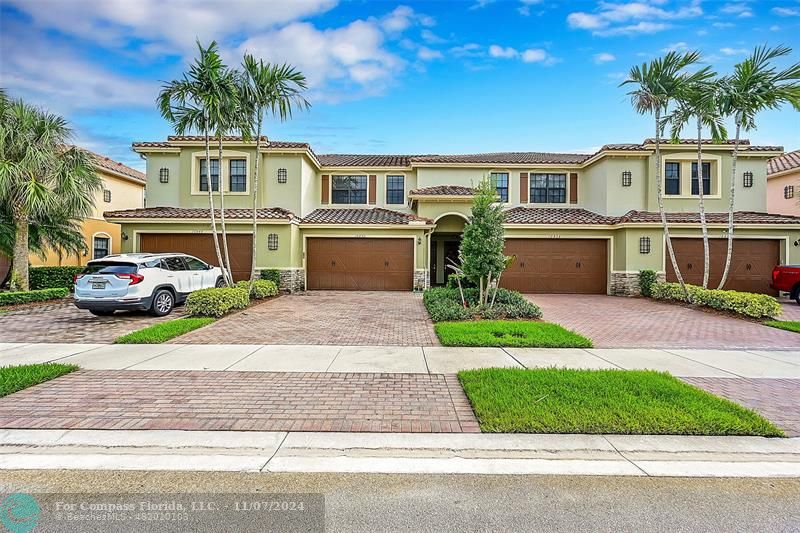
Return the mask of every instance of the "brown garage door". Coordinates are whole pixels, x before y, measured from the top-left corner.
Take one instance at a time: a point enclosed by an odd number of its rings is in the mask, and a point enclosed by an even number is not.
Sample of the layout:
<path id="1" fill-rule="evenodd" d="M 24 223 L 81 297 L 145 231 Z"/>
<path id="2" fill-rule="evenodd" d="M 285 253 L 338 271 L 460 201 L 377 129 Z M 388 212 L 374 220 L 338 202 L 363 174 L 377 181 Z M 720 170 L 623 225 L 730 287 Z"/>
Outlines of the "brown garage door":
<path id="1" fill-rule="evenodd" d="M 780 261 L 779 240 L 734 239 L 732 263 L 725 289 L 777 295 L 769 286 L 773 269 Z M 704 260 L 702 239 L 673 238 L 672 242 L 679 268 L 686 282 L 695 285 L 702 285 Z M 727 239 L 711 238 L 710 242 L 710 265 L 709 288 L 717 288 L 723 272 L 727 253 Z M 677 281 L 671 261 L 667 256 L 666 261 L 666 276 L 668 281 Z"/>
<path id="2" fill-rule="evenodd" d="M 530 293 L 563 293 L 606 294 L 608 273 L 607 246 L 607 239 L 506 239 L 505 255 L 515 255 L 516 259 L 509 269 L 502 275 L 501 286 L 509 289 Z"/>
<path id="3" fill-rule="evenodd" d="M 411 290 L 413 286 L 413 238 L 308 238 L 307 243 L 307 289 L 364 290 Z"/>
<path id="4" fill-rule="evenodd" d="M 154 233 L 140 234 L 140 252 L 161 253 L 177 252 L 192 255 L 217 267 L 219 262 L 216 257 L 212 234 Z M 230 258 L 232 266 L 231 270 L 235 281 L 249 279 L 252 259 L 252 234 L 228 234 L 227 238 Z M 221 236 L 219 238 L 221 244 Z"/>

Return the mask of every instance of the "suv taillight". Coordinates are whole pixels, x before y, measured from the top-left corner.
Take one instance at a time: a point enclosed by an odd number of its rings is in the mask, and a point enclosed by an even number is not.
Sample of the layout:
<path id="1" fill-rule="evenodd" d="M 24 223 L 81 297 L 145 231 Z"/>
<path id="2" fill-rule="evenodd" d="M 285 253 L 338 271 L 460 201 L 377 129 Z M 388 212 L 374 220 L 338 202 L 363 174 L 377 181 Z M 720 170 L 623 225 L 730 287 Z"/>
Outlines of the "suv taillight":
<path id="1" fill-rule="evenodd" d="M 81 273 L 74 275 L 73 283 L 77 284 L 77 281 L 85 275 L 82 273 Z"/>
<path id="2" fill-rule="evenodd" d="M 129 286 L 137 284 L 143 281 L 145 277 L 141 274 L 135 273 L 119 273 L 114 275 L 121 279 L 129 279 L 130 281 Z"/>

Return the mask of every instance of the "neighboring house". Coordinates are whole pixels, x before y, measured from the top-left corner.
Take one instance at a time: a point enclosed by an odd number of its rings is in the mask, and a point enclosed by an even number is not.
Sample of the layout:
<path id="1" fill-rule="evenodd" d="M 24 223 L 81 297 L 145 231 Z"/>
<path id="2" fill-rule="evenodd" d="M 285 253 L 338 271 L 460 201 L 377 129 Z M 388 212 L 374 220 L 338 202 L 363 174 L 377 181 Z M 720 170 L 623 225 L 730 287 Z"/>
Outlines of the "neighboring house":
<path id="1" fill-rule="evenodd" d="M 256 244 L 257 268 L 279 268 L 285 289 L 413 290 L 446 281 L 448 259 L 457 259 L 459 241 L 471 208 L 473 184 L 491 175 L 506 210 L 507 253 L 518 257 L 501 281 L 503 286 L 529 292 L 635 294 L 638 290 L 638 272 L 650 268 L 669 280 L 675 278 L 666 252 L 656 195 L 654 143 L 607 145 L 594 154 L 519 152 L 464 155 L 317 155 L 306 143 L 270 141 L 256 154 L 253 145 L 231 136 L 224 141 L 222 172 L 212 149 L 211 187 L 224 186 L 231 260 L 235 279 L 248 277 L 251 258 L 251 171 L 256 157 L 261 157 Z M 208 182 L 202 137 L 173 135 L 164 142 L 134 142 L 133 149 L 147 158 L 148 209 L 106 211 L 107 221 L 120 224 L 130 239 L 122 242 L 123 252 L 182 251 L 217 264 L 209 235 Z M 800 249 L 792 243 L 800 238 L 800 219 L 766 213 L 767 161 L 783 152 L 781 147 L 751 146 L 745 140 L 740 149 L 736 180 L 736 235 L 733 266 L 727 287 L 769 293 L 770 272 L 776 263 L 800 262 Z M 702 281 L 702 244 L 697 207 L 698 180 L 692 177 L 696 151 L 692 141 L 662 145 L 665 198 L 675 248 L 684 277 L 695 284 Z M 732 145 L 707 143 L 705 147 L 702 177 L 712 241 L 712 286 L 721 276 L 726 252 L 725 233 L 731 174 Z"/>
<path id="2" fill-rule="evenodd" d="M 81 224 L 82 232 L 89 252 L 84 256 L 64 255 L 52 250 L 44 259 L 34 254 L 29 255 L 31 266 L 76 266 L 83 265 L 89 260 L 120 252 L 122 243 L 127 236 L 122 233 L 120 225 L 105 220 L 103 216 L 104 211 L 113 210 L 144 208 L 146 176 L 139 171 L 103 156 L 86 150 L 93 157 L 95 168 L 103 183 L 102 188 L 95 194 L 95 205 L 91 215 L 83 220 Z"/>
<path id="3" fill-rule="evenodd" d="M 800 216 L 800 149 L 774 158 L 768 162 L 767 180 L 767 212 L 772 213 Z"/>

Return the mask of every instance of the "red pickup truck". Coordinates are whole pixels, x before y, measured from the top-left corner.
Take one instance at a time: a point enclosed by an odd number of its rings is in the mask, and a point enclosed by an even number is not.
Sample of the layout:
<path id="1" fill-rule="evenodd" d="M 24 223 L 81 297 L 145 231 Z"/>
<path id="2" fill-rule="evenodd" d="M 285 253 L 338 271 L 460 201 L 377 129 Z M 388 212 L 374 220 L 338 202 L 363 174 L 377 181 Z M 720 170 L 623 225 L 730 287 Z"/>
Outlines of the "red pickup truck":
<path id="1" fill-rule="evenodd" d="M 771 287 L 782 292 L 788 292 L 791 298 L 800 303 L 800 266 L 786 265 L 779 265 L 774 268 L 772 274 L 772 280 Z"/>

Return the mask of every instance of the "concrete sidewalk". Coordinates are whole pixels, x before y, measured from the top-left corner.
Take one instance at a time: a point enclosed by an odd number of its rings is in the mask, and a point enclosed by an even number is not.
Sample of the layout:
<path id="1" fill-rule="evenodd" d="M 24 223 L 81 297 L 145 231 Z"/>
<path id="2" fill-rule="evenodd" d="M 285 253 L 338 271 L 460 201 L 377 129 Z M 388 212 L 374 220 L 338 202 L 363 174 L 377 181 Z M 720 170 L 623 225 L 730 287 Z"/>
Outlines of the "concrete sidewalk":
<path id="1" fill-rule="evenodd" d="M 680 477 L 800 477 L 800 439 L 769 439 L 754 437 L 630 436 L 622 435 L 514 435 L 486 434 L 438 435 L 254 432 L 29 430 L 1 430 L 0 435 L 0 470 L 55 469 L 90 470 L 155 470 L 274 472 L 339 472 L 437 474 L 537 474 Z"/>
<path id="2" fill-rule="evenodd" d="M 618 349 L 465 348 L 384 346 L 245 345 L 180 345 L 22 344 L 0 343 L 0 366 L 53 361 L 76 364 L 86 369 L 177 370 L 304 372 L 452 373 L 465 369 L 489 367 L 545 367 L 647 369 L 666 371 L 681 377 L 749 378 L 800 378 L 800 351 L 762 350 Z"/>

